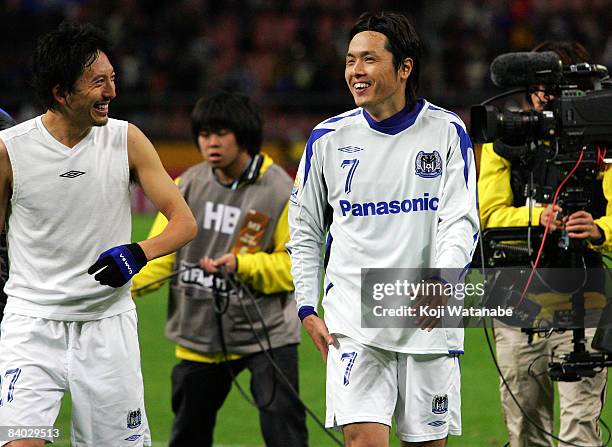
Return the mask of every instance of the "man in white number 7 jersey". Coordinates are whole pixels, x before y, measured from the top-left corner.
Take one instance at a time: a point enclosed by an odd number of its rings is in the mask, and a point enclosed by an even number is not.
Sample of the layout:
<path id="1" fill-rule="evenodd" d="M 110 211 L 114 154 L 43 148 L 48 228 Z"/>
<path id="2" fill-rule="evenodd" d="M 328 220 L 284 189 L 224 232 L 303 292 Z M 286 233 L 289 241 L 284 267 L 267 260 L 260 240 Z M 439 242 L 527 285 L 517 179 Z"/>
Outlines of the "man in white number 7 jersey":
<path id="1" fill-rule="evenodd" d="M 362 268 L 467 268 L 477 241 L 478 225 L 474 152 L 461 118 L 416 96 L 422 47 L 416 32 L 404 16 L 390 12 L 376 16 L 364 14 L 353 27 L 346 59 L 345 78 L 358 108 L 321 122 L 313 129 L 300 164 L 289 208 L 291 239 L 287 247 L 291 256 L 297 302 L 302 323 L 327 362 L 327 426 L 342 428 L 346 446 L 387 446 L 393 416 L 402 445 L 437 447 L 446 445 L 447 434 L 460 435 L 460 381 L 458 355 L 463 352 L 463 330 L 435 328 L 435 320 L 421 321 L 421 328 L 365 328 L 361 326 L 360 285 Z M 325 322 L 316 315 L 323 272 Z"/>

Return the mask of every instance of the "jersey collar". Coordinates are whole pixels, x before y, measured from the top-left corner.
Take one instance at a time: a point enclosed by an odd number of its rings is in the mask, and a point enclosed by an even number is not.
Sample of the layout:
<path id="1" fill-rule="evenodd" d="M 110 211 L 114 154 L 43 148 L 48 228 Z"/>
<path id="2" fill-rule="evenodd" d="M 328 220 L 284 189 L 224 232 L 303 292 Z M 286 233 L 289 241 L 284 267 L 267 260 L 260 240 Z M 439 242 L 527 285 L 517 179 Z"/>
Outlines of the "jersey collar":
<path id="1" fill-rule="evenodd" d="M 370 127 L 376 131 L 390 135 L 395 135 L 408 128 L 414 124 L 425 104 L 425 100 L 421 98 L 417 100 L 415 105 L 410 111 L 407 106 L 399 112 L 390 117 L 378 122 L 371 117 L 365 109 L 363 109 L 363 115 Z"/>

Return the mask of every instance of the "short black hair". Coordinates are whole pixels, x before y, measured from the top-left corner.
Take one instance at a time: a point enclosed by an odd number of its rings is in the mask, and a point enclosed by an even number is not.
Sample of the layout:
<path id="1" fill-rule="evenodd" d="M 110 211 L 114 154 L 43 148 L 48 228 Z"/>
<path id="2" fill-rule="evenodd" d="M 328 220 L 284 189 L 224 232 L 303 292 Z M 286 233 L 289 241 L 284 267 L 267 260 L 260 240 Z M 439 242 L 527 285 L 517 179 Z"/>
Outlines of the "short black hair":
<path id="1" fill-rule="evenodd" d="M 222 130 L 227 130 L 233 132 L 240 147 L 246 149 L 251 156 L 259 153 L 263 140 L 262 119 L 259 111 L 247 95 L 235 92 L 222 91 L 200 98 L 197 102 L 192 112 L 191 117 L 192 136 L 197 147 L 198 145 L 198 136 L 201 131 L 210 132 L 218 132 Z"/>
<path id="2" fill-rule="evenodd" d="M 582 44 L 572 41 L 565 41 L 547 40 L 542 42 L 532 49 L 532 52 L 544 52 L 551 51 L 557 54 L 564 65 L 576 64 L 586 62 L 590 62 L 590 54 Z"/>
<path id="3" fill-rule="evenodd" d="M 36 93 L 43 106 L 48 109 L 56 109 L 57 105 L 52 92 L 53 88 L 58 84 L 61 91 L 69 93 L 74 91 L 75 84 L 86 68 L 93 63 L 100 52 L 105 53 L 110 60 L 112 45 L 110 40 L 102 30 L 90 24 L 79 24 L 68 22 L 62 22 L 58 28 L 39 38 L 32 61 L 33 85 Z"/>
<path id="4" fill-rule="evenodd" d="M 367 12 L 362 14 L 350 31 L 349 41 L 358 33 L 366 31 L 371 31 L 378 32 L 386 36 L 387 40 L 385 48 L 392 53 L 394 66 L 398 71 L 402 66 L 404 59 L 409 58 L 413 59 L 413 67 L 406 86 L 406 98 L 407 104 L 411 105 L 416 102 L 419 83 L 421 58 L 423 54 L 423 45 L 415 29 L 407 17 L 400 13 L 382 11 L 378 16 Z"/>

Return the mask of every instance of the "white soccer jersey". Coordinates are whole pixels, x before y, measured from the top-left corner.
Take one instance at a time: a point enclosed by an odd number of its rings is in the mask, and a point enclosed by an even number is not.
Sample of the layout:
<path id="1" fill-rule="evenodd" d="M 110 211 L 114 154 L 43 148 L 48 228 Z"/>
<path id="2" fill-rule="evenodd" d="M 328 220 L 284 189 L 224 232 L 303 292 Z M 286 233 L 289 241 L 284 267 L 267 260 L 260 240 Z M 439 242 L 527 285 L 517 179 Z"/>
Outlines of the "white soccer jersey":
<path id="1" fill-rule="evenodd" d="M 463 351 L 463 333 L 461 329 L 435 329 L 431 332 L 407 328 L 361 328 L 360 284 L 362 268 L 416 268 L 429 267 L 462 269 L 469 265 L 477 240 L 478 228 L 477 195 L 473 148 L 464 124 L 458 116 L 420 99 L 411 111 L 406 110 L 378 123 L 361 107 L 320 123 L 312 132 L 301 161 L 289 209 L 291 239 L 287 247 L 290 253 L 298 307 L 311 306 L 317 308 L 322 275 L 325 271 L 323 304 L 326 323 L 331 333 L 344 334 L 364 344 L 404 353 L 441 353 Z M 325 243 L 326 268 L 321 249 Z"/>
<path id="2" fill-rule="evenodd" d="M 131 242 L 131 221 L 127 143 L 127 122 L 110 119 L 105 126 L 93 127 L 87 136 L 71 149 L 56 140 L 45 128 L 40 116 L 0 132 L 0 138 L 7 147 L 13 174 L 13 186 L 8 223 L 8 239 L 10 270 L 5 290 L 8 300 L 5 312 L 57 320 L 93 320 L 121 313 L 134 308 L 129 289 L 129 284 L 117 289 L 102 285 L 86 272 L 104 250 Z"/>

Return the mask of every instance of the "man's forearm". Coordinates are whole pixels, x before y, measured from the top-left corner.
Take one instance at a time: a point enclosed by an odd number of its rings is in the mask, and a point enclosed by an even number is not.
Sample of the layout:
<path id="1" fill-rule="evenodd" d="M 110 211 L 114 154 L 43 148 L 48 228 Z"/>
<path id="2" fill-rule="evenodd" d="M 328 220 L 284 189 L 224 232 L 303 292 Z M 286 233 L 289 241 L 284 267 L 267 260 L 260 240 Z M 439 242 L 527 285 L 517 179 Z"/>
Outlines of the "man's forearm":
<path id="1" fill-rule="evenodd" d="M 154 259 L 174 252 L 183 246 L 194 238 L 197 232 L 197 227 L 194 219 L 191 214 L 178 214 L 170 218 L 166 227 L 159 235 L 153 238 L 145 240 L 139 242 L 148 260 Z"/>

